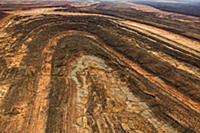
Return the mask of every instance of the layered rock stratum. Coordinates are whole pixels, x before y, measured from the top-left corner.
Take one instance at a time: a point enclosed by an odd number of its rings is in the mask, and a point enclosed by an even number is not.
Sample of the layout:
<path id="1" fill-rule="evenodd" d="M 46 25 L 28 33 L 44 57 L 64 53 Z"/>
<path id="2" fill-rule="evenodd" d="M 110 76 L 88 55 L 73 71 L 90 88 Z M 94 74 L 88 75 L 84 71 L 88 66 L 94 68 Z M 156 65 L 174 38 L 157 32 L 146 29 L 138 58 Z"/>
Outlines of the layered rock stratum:
<path id="1" fill-rule="evenodd" d="M 92 5 L 88 7 L 80 7 L 80 9 L 70 7 L 66 8 L 61 7 L 47 8 L 42 8 L 6 11 L 0 22 L 0 133 L 7 133 L 114 133 L 183 133 L 200 132 L 200 62 L 199 19 L 182 15 L 166 13 L 150 10 L 150 8 L 144 8 L 153 14 L 154 17 L 144 16 L 144 20 L 141 22 L 140 16 L 130 16 L 130 9 L 132 11 L 132 5 L 124 11 L 126 7 L 117 13 L 113 11 L 116 8 L 108 8 L 110 5 L 106 3 L 107 9 L 102 3 L 99 5 Z M 179 29 L 179 25 L 184 27 Z M 151 17 L 152 21 L 148 21 Z"/>

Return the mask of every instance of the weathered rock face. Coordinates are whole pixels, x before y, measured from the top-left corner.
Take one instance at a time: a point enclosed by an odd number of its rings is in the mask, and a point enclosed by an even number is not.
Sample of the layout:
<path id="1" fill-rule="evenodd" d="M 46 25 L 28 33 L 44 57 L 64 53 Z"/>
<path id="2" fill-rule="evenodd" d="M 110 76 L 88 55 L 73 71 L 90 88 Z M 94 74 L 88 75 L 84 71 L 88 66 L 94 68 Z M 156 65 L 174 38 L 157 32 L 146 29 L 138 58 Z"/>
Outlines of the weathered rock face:
<path id="1" fill-rule="evenodd" d="M 29 11 L 22 11 L 14 13 L 6 18 L 2 20 L 0 35 L 0 92 L 1 96 L 0 101 L 0 129 L 1 133 L 77 133 L 99 132 L 104 133 L 110 132 L 117 133 L 138 133 L 142 132 L 146 133 L 165 132 L 169 133 L 182 132 L 200 132 L 200 54 L 200 43 L 177 34 L 170 32 L 151 26 L 132 21 L 126 21 L 122 19 L 110 16 L 88 13 L 73 13 L 57 11 L 50 9 L 37 9 Z"/>

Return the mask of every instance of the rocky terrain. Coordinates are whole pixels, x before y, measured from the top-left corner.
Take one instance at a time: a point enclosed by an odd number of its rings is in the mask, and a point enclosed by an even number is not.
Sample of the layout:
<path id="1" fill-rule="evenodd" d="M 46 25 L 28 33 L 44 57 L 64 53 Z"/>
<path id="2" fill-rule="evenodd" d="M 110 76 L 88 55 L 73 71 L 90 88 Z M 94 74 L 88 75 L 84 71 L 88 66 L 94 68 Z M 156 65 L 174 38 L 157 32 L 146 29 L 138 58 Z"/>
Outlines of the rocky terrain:
<path id="1" fill-rule="evenodd" d="M 29 6 L 9 6 L 1 5 L 0 20 L 0 133 L 7 133 L 123 133 L 196 133 L 200 132 L 200 18 L 178 14 L 165 12 L 151 7 L 128 3 L 123 4 L 118 3 L 103 2 L 78 7 L 73 5 L 54 6 L 39 7 L 39 5 L 32 5 L 28 11 Z"/>
<path id="2" fill-rule="evenodd" d="M 151 6 L 165 11 L 174 12 L 188 15 L 200 17 L 200 1 L 198 0 L 180 0 L 182 1 L 176 0 L 158 0 L 160 1 L 152 0 L 132 0 L 132 2 L 142 4 Z"/>

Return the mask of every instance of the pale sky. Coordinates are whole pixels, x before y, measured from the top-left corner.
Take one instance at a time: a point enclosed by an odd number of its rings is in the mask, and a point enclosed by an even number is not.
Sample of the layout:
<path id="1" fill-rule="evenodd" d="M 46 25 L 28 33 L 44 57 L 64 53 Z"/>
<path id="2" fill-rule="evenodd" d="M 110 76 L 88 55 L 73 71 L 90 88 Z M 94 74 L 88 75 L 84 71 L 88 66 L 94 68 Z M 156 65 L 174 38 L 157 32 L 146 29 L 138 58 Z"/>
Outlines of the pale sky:
<path id="1" fill-rule="evenodd" d="M 141 1 L 145 1 L 152 2 L 150 1 L 155 2 L 163 2 L 167 3 L 165 2 L 170 3 L 187 3 L 200 2 L 200 0 L 0 0 L 1 1 L 19 1 L 17 2 L 24 1 L 83 1 L 81 2 L 91 1 L 95 2 L 96 1 L 120 1 L 118 2 L 123 1 L 137 1 L 137 2 Z"/>

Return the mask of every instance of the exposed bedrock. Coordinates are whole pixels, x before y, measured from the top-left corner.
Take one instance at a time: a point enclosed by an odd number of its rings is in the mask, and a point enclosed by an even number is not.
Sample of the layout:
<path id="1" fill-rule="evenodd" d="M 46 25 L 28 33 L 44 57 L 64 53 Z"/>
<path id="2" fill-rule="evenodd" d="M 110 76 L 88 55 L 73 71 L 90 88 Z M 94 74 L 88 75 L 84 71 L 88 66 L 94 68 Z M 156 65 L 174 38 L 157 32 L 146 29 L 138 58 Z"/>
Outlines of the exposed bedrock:
<path id="1" fill-rule="evenodd" d="M 0 99 L 0 133 L 74 133 L 78 132 L 82 133 L 95 132 L 105 133 L 109 132 L 118 133 L 138 133 L 142 132 L 147 133 L 165 132 L 170 133 L 181 132 L 200 132 L 200 49 L 196 49 L 190 45 L 199 46 L 199 41 L 192 41 L 178 35 L 179 40 L 170 40 L 175 34 L 171 34 L 159 35 L 155 32 L 150 33 L 151 29 L 145 29 L 138 27 L 141 25 L 132 26 L 115 18 L 101 15 L 79 14 L 62 14 L 50 13 L 22 14 L 22 11 L 18 15 L 14 15 L 6 20 L 0 26 Z M 181 39 L 189 41 L 187 45 Z"/>

